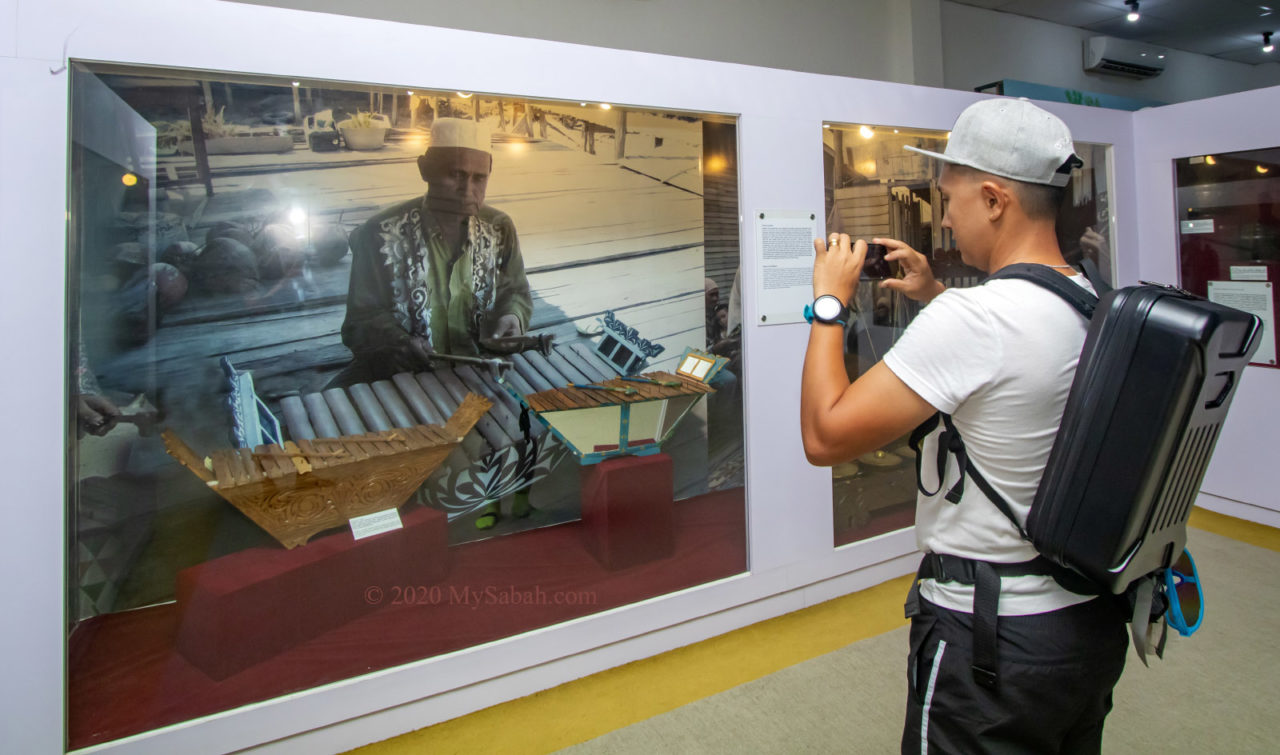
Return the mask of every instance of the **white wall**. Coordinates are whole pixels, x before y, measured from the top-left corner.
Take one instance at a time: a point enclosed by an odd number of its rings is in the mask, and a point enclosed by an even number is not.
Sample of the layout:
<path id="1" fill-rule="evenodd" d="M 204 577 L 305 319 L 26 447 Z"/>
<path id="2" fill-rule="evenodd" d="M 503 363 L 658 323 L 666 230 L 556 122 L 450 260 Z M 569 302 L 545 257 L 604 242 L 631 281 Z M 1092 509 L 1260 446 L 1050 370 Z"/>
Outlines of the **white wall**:
<path id="1" fill-rule="evenodd" d="M 1182 157 L 1280 146 L 1280 133 L 1275 126 L 1280 86 L 1137 112 L 1134 117 L 1134 132 L 1142 136 L 1135 149 L 1135 165 L 1142 190 L 1136 207 L 1142 232 L 1138 258 L 1141 278 L 1160 281 L 1178 281 L 1178 221 L 1175 206 L 1173 159 Z M 1276 463 L 1280 440 L 1280 370 L 1263 367 L 1247 367 L 1234 399 L 1197 504 L 1207 508 L 1280 528 L 1280 466 Z"/>
<path id="2" fill-rule="evenodd" d="M 1136 80 L 1083 72 L 1082 40 L 1094 35 L 1084 30 L 942 0 L 941 6 L 944 86 L 968 90 L 1005 78 L 1086 91 L 1174 103 L 1280 84 L 1280 62 L 1254 66 L 1181 51 L 1171 51 L 1165 72 L 1150 80 Z"/>
<path id="3" fill-rule="evenodd" d="M 1006 78 L 1069 88 L 1173 103 L 1280 84 L 1280 63 L 1253 66 L 1175 50 L 1164 74 L 1151 80 L 1137 81 L 1082 72 L 1081 41 L 1092 34 L 1083 30 L 941 0 L 580 0 L 362 0 L 238 0 L 258 4 L 753 65 L 965 90 Z"/>
<path id="4" fill-rule="evenodd" d="M 298 0 L 242 0 L 265 5 L 614 48 L 763 66 L 916 84 L 914 63 L 911 14 L 928 15 L 931 4 L 935 16 L 938 0 L 802 0 L 782 3 L 775 0 L 486 0 Z M 939 59 L 935 38 L 920 46 L 924 55 Z"/>
<path id="5" fill-rule="evenodd" d="M 756 291 L 754 214 L 769 209 L 823 212 L 822 121 L 946 129 L 977 94 L 884 83 L 208 0 L 187 0 L 176 14 L 171 0 L 48 0 L 18 4 L 10 57 L 0 57 L 0 162 L 10 180 L 0 183 L 0 226 L 7 230 L 3 253 L 9 269 L 23 273 L 0 277 L 0 314 L 16 327 L 0 328 L 0 352 L 21 360 L 20 378 L 10 380 L 9 436 L 4 458 L 6 524 L 14 535 L 0 552 L 9 612 L 0 654 L 0 721 L 6 752 L 58 753 L 63 741 L 65 538 L 64 504 L 67 79 L 65 58 L 443 88 L 739 114 L 743 290 Z M 104 752 L 199 754 L 272 744 L 271 752 L 336 752 L 452 717 L 872 585 L 913 568 L 914 538 L 908 530 L 839 549 L 833 548 L 830 472 L 804 463 L 797 420 L 800 367 L 807 332 L 804 324 L 758 326 L 755 299 L 749 292 L 744 305 L 748 534 L 750 573 L 481 646 L 212 716 L 101 747 Z M 1131 113 L 1053 104 L 1080 140 L 1114 144 L 1116 243 L 1122 279 L 1134 278 L 1137 268 L 1125 251 L 1137 247 Z M 882 65 L 875 50 L 853 49 L 850 66 Z M 15 0 L 0 0 L 0 17 L 8 17 Z"/>
<path id="6" fill-rule="evenodd" d="M 18 18 L 17 0 L 0 0 L 0 58 L 13 57 L 16 53 L 17 30 L 18 26 L 17 22 Z"/>

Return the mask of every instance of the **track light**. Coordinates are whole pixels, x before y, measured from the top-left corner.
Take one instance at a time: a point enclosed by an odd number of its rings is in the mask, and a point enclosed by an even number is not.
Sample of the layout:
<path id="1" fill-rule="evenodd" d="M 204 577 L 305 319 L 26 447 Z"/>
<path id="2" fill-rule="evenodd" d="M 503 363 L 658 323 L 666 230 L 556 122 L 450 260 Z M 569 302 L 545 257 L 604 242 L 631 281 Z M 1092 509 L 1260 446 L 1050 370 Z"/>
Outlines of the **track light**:
<path id="1" fill-rule="evenodd" d="M 1130 9 L 1126 17 L 1129 22 L 1134 22 L 1138 21 L 1140 17 L 1138 0 L 1125 0 L 1125 5 L 1129 7 Z"/>
<path id="2" fill-rule="evenodd" d="M 1270 53 L 1274 50 L 1274 46 L 1271 41 L 1272 33 L 1271 31 L 1262 32 L 1263 42 L 1262 52 L 1266 53 Z"/>

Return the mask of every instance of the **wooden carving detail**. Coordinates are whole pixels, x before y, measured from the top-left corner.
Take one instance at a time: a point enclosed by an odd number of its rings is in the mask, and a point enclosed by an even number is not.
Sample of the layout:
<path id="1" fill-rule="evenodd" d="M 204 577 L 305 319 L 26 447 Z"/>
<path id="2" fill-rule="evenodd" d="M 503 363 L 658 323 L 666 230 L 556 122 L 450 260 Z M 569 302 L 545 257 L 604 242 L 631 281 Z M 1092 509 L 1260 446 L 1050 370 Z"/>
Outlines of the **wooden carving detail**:
<path id="1" fill-rule="evenodd" d="M 444 429 L 452 437 L 460 441 L 466 434 L 492 406 L 492 402 L 474 393 L 469 393 L 454 413 L 447 421 Z"/>
<path id="2" fill-rule="evenodd" d="M 215 451 L 210 457 L 213 473 L 170 429 L 162 432 L 168 452 L 288 549 L 305 543 L 317 533 L 344 525 L 352 518 L 398 507 L 420 486 L 492 405 L 488 399 L 470 393 L 444 427 L 421 425 L 377 433 L 295 443 Z"/>

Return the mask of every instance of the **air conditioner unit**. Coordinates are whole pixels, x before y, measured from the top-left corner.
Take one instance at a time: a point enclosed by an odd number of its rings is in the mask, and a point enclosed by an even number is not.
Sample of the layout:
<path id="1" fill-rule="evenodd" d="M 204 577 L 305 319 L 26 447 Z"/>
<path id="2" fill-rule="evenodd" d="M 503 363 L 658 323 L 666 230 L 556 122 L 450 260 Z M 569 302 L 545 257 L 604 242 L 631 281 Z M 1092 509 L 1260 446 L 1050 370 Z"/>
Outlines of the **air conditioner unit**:
<path id="1" fill-rule="evenodd" d="M 1165 48 L 1140 42 L 1100 36 L 1096 36 L 1083 41 L 1084 71 L 1141 79 L 1151 78 L 1163 72 L 1169 51 Z"/>

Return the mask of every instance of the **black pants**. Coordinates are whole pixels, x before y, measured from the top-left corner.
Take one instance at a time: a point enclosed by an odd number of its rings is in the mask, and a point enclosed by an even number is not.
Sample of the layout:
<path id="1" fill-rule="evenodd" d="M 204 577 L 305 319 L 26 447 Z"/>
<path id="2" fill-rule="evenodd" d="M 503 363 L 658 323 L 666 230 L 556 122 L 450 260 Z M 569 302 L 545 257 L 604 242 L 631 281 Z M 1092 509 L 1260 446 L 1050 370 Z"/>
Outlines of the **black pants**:
<path id="1" fill-rule="evenodd" d="M 921 613 L 912 619 L 908 665 L 908 703 L 902 743 L 902 753 L 1025 753 L 1038 755 L 1100 753 L 1103 722 L 1112 705 L 1112 690 L 1123 670 L 1128 643 L 1124 612 L 1116 599 L 1105 597 L 1044 614 L 998 618 L 998 687 L 993 691 L 976 684 L 971 670 L 972 615 L 946 609 L 920 599 Z"/>

